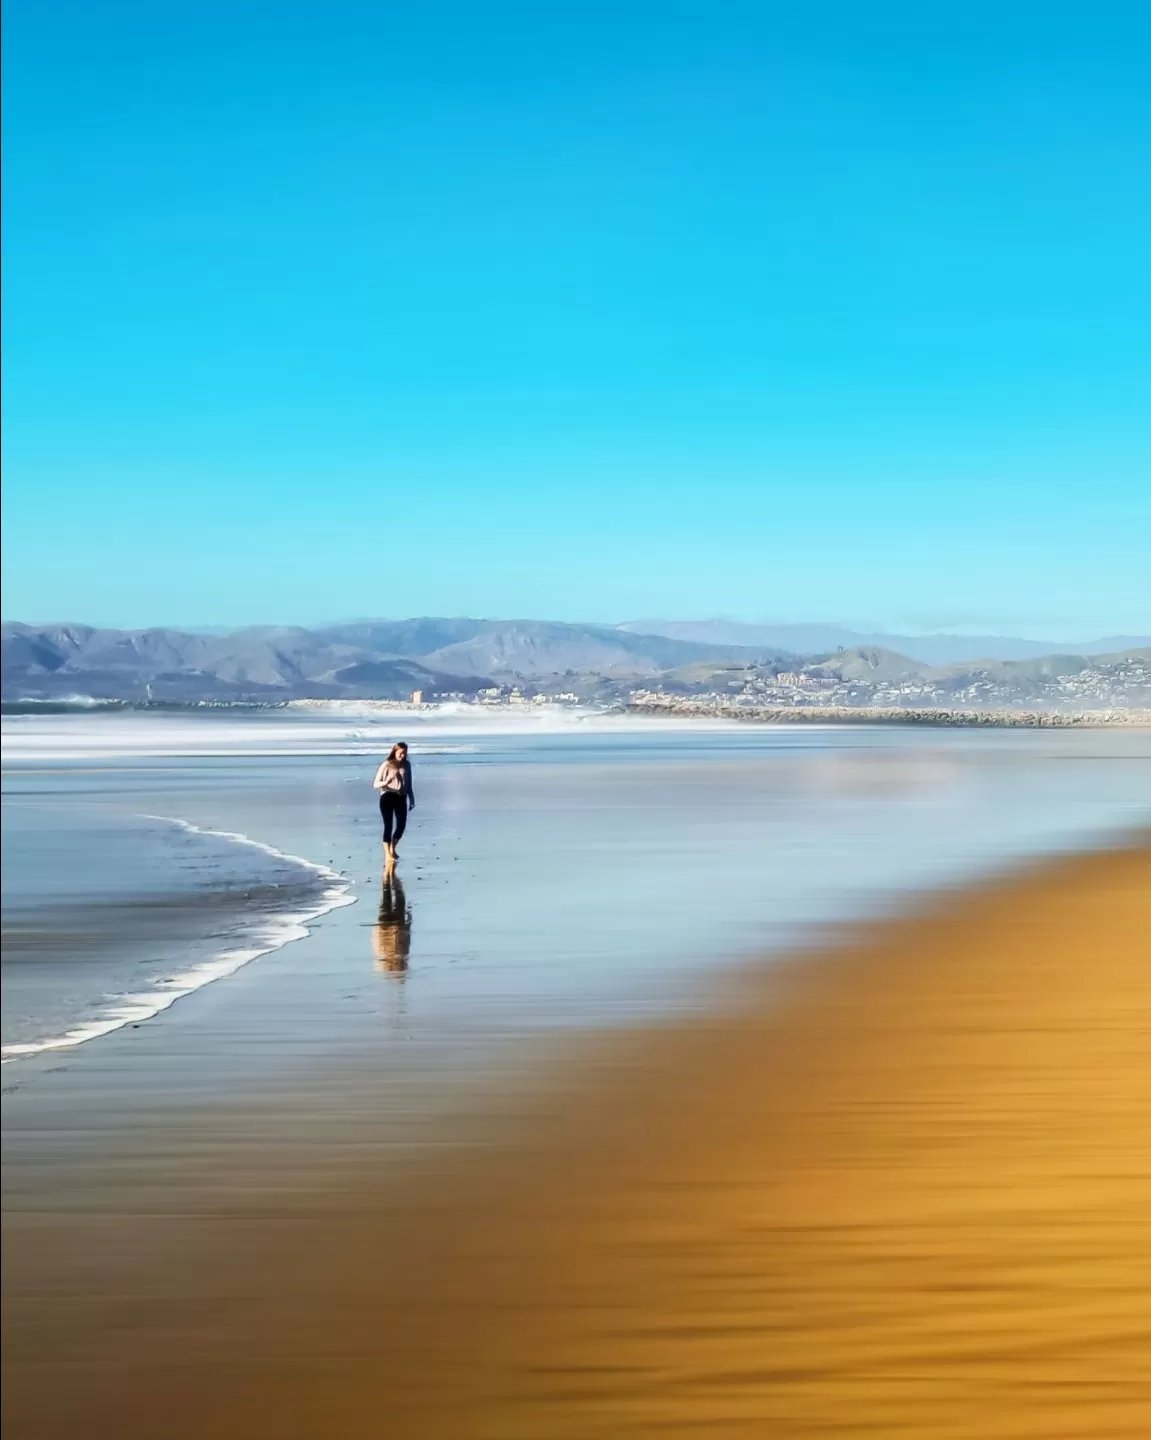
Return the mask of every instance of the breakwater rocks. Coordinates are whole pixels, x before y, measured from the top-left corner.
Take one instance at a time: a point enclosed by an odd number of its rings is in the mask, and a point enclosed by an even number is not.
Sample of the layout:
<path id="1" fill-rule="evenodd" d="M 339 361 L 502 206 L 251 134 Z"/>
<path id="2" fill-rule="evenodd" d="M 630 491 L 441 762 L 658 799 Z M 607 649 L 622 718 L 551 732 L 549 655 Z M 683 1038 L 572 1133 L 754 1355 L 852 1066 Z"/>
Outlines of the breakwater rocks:
<path id="1" fill-rule="evenodd" d="M 1093 728 L 1142 726 L 1151 727 L 1151 711 L 1115 709 L 1075 713 L 1031 711 L 812 705 L 780 707 L 757 707 L 669 696 L 665 699 L 648 698 L 626 704 L 622 709 L 633 714 L 678 716 L 684 718 L 719 718 L 760 724 L 890 724 L 953 727 L 1026 728 Z"/>

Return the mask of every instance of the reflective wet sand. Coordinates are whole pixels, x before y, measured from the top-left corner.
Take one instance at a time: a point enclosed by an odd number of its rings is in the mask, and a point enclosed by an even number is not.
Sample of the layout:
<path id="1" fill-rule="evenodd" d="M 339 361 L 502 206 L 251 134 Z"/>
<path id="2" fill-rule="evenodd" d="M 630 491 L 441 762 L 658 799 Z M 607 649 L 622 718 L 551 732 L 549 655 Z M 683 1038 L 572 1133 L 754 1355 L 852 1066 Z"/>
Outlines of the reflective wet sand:
<path id="1" fill-rule="evenodd" d="M 10 1435 L 523 1437 L 888 1435 L 1102 1437 L 1151 1434 L 1151 850 L 1061 861 L 1022 880 L 945 899 L 930 912 L 868 931 L 854 946 L 735 976 L 722 1013 L 573 1045 L 557 1079 L 529 1081 L 491 1124 L 447 1125 L 402 1159 L 381 1145 L 369 1106 L 319 1175 L 282 1151 L 272 1192 L 227 1139 L 171 1137 L 164 1164 L 187 1172 L 179 1204 L 152 1205 L 146 1164 L 79 1199 L 10 1212 L 6 1232 L 6 1418 Z M 355 1077 L 317 1093 L 315 1107 L 344 1105 Z M 394 895 L 380 913 L 386 927 L 404 923 Z M 385 963 L 403 947 L 392 928 Z"/>

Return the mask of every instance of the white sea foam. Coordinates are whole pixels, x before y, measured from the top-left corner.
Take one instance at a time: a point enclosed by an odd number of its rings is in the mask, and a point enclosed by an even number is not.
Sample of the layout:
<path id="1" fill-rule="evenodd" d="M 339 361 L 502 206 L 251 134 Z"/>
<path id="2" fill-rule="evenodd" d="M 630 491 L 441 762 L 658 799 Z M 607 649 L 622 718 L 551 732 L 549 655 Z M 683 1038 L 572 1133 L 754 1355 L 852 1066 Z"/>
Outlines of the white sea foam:
<path id="1" fill-rule="evenodd" d="M 249 962 L 310 934 L 308 924 L 337 908 L 355 903 L 350 881 L 330 867 L 280 850 L 243 834 L 200 827 L 176 817 L 148 815 L 141 818 L 171 824 L 189 832 L 253 847 L 275 858 L 294 864 L 329 880 L 317 904 L 305 910 L 282 912 L 251 932 L 248 945 L 228 950 L 156 982 L 149 989 L 119 997 L 101 1015 L 62 1034 L 36 1041 L 3 1045 L 1 1064 L 49 1051 L 72 1048 L 127 1026 L 141 1024 L 211 982 L 233 974 Z"/>
<path id="2" fill-rule="evenodd" d="M 731 730 L 733 721 L 645 717 L 557 707 L 488 708 L 472 705 L 428 707 L 419 712 L 374 710 L 365 702 L 314 702 L 291 710 L 240 716 L 226 711 L 176 715 L 92 710 L 83 714 L 5 716 L 0 724 L 0 750 L 6 763 L 109 761 L 113 759 L 275 758 L 299 757 L 374 756 L 384 754 L 396 738 L 410 742 L 413 756 L 458 753 L 494 737 L 582 732 L 619 733 Z"/>

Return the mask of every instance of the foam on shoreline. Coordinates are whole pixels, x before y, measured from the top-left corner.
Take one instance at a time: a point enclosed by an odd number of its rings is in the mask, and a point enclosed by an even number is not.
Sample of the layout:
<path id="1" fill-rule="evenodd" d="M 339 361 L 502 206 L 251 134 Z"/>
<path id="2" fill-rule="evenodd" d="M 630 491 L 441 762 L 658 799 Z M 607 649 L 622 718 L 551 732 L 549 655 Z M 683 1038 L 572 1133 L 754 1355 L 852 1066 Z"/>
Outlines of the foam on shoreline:
<path id="1" fill-rule="evenodd" d="M 176 817 L 146 814 L 140 818 L 172 825 L 189 833 L 248 846 L 313 873 L 328 882 L 315 905 L 286 911 L 264 919 L 250 930 L 246 944 L 230 948 L 175 973 L 145 989 L 115 998 L 102 1014 L 63 1033 L 40 1040 L 5 1044 L 0 1053 L 0 1065 L 51 1051 L 73 1048 L 128 1026 L 141 1025 L 209 983 L 227 977 L 252 961 L 307 936 L 312 922 L 335 909 L 355 903 L 350 881 L 332 868 L 286 852 L 241 833 L 201 827 Z"/>

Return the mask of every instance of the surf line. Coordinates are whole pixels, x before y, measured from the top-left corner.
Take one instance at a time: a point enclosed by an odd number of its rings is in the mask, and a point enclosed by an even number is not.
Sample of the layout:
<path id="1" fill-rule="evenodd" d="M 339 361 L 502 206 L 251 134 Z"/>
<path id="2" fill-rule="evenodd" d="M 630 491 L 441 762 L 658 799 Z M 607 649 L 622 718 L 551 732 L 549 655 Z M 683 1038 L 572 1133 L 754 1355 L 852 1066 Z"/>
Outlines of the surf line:
<path id="1" fill-rule="evenodd" d="M 308 925 L 329 912 L 357 902 L 351 892 L 351 881 L 330 867 L 281 850 L 243 834 L 206 828 L 172 816 L 142 815 L 142 819 L 173 825 L 187 832 L 246 845 L 320 875 L 329 882 L 315 905 L 304 910 L 290 911 L 274 917 L 252 934 L 248 945 L 225 951 L 155 983 L 152 988 L 120 997 L 99 1016 L 56 1037 L 27 1042 L 15 1042 L 2 1046 L 0 1065 L 48 1051 L 72 1048 L 130 1025 L 140 1025 L 211 982 L 229 976 L 247 964 L 311 933 Z"/>

